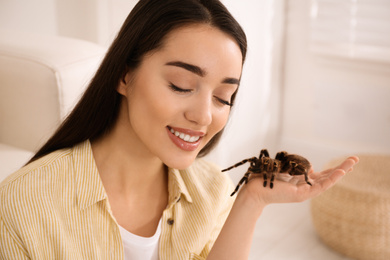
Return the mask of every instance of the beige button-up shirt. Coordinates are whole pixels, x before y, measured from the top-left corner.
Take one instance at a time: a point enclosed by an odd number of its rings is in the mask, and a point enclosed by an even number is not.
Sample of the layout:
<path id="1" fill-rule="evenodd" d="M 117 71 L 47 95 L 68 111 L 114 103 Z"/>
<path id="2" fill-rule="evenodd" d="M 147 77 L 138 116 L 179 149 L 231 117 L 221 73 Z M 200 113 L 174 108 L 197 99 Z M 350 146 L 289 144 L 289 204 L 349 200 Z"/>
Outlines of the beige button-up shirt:
<path id="1" fill-rule="evenodd" d="M 96 167 L 89 140 L 74 147 L 54 152 L 24 167 L 4 180 L 0 185 L 0 259 L 123 259 L 123 245 L 118 225 L 111 211 L 107 196 Z M 234 199 L 229 196 L 233 189 L 232 181 L 215 166 L 203 160 L 197 160 L 186 170 L 169 169 L 169 203 L 162 216 L 162 229 L 159 247 L 159 260 L 205 259 L 209 252 L 223 225 L 231 208 Z"/>

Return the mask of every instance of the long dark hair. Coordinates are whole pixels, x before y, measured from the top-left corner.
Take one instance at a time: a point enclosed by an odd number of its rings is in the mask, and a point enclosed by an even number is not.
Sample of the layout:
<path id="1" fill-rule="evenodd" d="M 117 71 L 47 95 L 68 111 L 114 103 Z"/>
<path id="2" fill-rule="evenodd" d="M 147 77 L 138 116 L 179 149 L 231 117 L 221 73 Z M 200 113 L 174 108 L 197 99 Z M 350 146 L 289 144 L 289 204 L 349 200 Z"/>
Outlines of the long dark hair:
<path id="1" fill-rule="evenodd" d="M 112 129 L 118 117 L 121 100 L 121 96 L 116 90 L 118 83 L 129 69 L 136 69 L 145 54 L 161 47 L 165 36 L 171 31 L 182 26 L 200 23 L 209 24 L 221 30 L 234 38 L 241 50 L 244 64 L 247 46 L 245 33 L 237 22 L 221 2 L 217 0 L 140 0 L 128 16 L 91 82 L 79 102 L 53 135 L 32 158 L 29 163 L 56 150 L 73 146 L 88 139 L 92 141 L 100 137 Z M 210 141 L 200 152 L 198 156 L 204 156 L 216 145 L 223 131 L 213 137 Z M 235 94 L 231 100 L 234 101 Z"/>

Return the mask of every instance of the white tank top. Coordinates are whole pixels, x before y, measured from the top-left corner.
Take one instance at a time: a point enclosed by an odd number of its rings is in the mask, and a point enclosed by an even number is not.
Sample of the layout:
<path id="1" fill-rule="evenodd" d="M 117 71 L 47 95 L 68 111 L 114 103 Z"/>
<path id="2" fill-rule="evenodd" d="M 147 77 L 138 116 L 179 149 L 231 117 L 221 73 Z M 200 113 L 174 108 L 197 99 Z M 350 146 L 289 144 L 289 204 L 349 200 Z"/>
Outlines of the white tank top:
<path id="1" fill-rule="evenodd" d="M 135 235 L 123 228 L 123 227 L 119 226 L 121 236 L 123 241 L 124 251 L 124 260 L 158 260 L 158 254 L 159 240 L 161 232 L 161 219 L 160 221 L 155 234 L 151 237 L 143 237 Z"/>

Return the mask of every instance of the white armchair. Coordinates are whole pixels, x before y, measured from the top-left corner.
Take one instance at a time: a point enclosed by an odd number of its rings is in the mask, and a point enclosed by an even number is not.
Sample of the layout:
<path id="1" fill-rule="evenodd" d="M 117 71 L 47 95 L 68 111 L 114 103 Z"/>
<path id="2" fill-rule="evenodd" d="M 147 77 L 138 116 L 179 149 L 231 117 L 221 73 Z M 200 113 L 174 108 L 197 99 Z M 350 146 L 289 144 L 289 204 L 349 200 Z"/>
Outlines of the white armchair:
<path id="1" fill-rule="evenodd" d="M 93 43 L 79 40 L 56 36 L 47 36 L 17 32 L 5 31 L 0 31 L 0 162 L 0 181 L 25 163 L 37 148 L 43 144 L 75 104 L 96 70 L 105 53 L 106 49 Z"/>

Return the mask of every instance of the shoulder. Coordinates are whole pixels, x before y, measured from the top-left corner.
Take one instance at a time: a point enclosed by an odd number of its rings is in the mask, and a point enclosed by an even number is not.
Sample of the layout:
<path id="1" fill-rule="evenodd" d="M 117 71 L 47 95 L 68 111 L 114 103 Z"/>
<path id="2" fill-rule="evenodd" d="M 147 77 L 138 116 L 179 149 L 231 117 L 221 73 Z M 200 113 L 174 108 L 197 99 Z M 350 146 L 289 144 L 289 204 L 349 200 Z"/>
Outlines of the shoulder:
<path id="1" fill-rule="evenodd" d="M 58 165 L 58 162 L 62 160 L 66 157 L 70 155 L 72 149 L 64 149 L 62 150 L 55 151 L 41 158 L 26 165 L 3 180 L 0 184 L 0 190 L 4 189 L 8 186 L 18 183 L 23 182 L 23 180 L 28 178 L 35 177 L 36 172 L 46 171 L 56 165 Z"/>
<path id="2" fill-rule="evenodd" d="M 213 163 L 203 159 L 196 159 L 192 165 L 187 169 L 187 172 L 194 178 L 198 179 L 202 179 L 208 182 L 213 181 L 215 182 L 227 184 L 231 182 L 230 176 L 225 173 L 222 173 L 221 168 L 217 165 Z"/>
<path id="3" fill-rule="evenodd" d="M 0 183 L 0 211 L 6 207 L 10 208 L 30 203 L 32 200 L 36 201 L 42 196 L 47 196 L 48 192 L 55 189 L 53 183 L 62 178 L 57 177 L 62 174 L 64 169 L 70 167 L 69 160 L 71 153 L 71 149 L 63 149 L 51 153 L 23 167 L 14 173 L 10 175 Z"/>
<path id="4" fill-rule="evenodd" d="M 217 198 L 221 195 L 225 195 L 230 194 L 234 187 L 231 178 L 226 174 L 221 172 L 220 167 L 215 164 L 210 162 L 203 159 L 198 159 L 188 168 L 182 172 L 182 176 L 187 186 L 195 193 L 202 194 L 206 196 L 210 195 Z"/>

